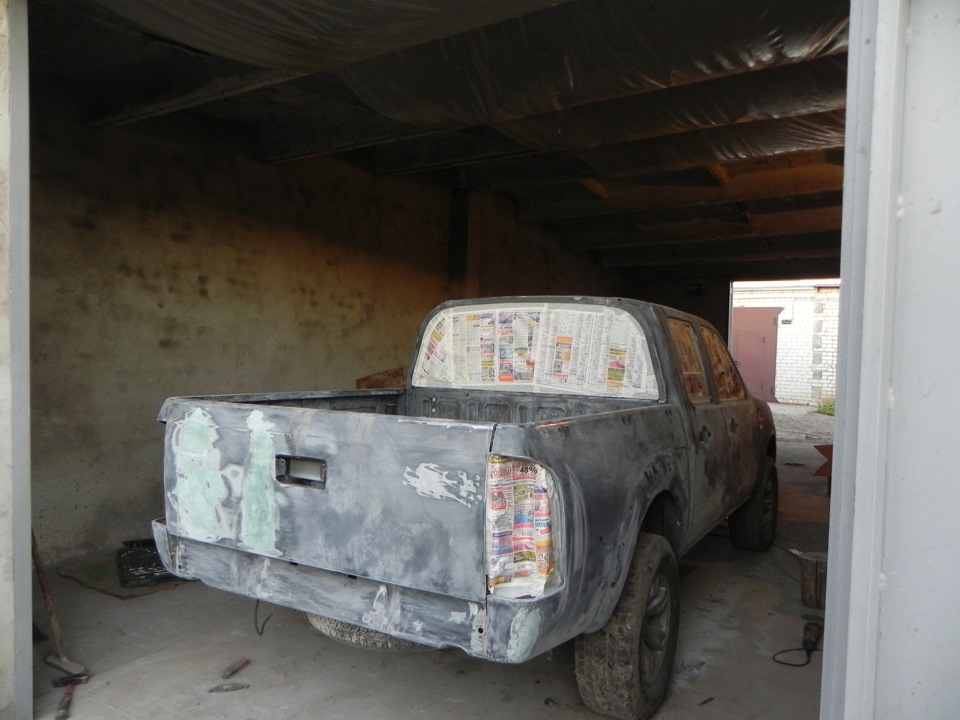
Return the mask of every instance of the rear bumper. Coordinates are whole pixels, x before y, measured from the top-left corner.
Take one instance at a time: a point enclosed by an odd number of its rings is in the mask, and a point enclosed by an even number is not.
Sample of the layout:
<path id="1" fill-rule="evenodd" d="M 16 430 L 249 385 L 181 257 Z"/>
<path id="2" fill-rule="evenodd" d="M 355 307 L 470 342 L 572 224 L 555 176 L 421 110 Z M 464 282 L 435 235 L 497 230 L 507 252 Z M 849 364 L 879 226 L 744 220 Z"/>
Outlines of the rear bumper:
<path id="1" fill-rule="evenodd" d="M 169 571 L 184 578 L 197 579 L 212 587 L 369 628 L 400 638 L 439 648 L 456 647 L 473 656 L 495 661 L 514 663 L 522 662 L 557 645 L 555 630 L 546 619 L 556 616 L 557 593 L 532 600 L 519 600 L 491 597 L 482 603 L 412 589 L 316 568 L 168 534 L 165 519 L 153 521 L 153 531 L 161 560 Z"/>

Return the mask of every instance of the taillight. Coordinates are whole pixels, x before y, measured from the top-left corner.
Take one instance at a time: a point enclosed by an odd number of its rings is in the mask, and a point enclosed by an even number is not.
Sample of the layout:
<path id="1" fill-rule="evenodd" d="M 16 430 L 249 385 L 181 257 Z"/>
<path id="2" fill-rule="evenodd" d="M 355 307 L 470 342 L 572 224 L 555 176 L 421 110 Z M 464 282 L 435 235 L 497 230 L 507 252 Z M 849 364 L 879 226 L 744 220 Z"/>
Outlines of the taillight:
<path id="1" fill-rule="evenodd" d="M 559 582 L 556 559 L 555 524 L 558 518 L 555 509 L 555 483 L 550 473 L 540 465 L 527 460 L 490 455 L 488 460 L 486 486 L 486 533 L 488 589 L 491 594 L 508 597 L 537 597 Z"/>

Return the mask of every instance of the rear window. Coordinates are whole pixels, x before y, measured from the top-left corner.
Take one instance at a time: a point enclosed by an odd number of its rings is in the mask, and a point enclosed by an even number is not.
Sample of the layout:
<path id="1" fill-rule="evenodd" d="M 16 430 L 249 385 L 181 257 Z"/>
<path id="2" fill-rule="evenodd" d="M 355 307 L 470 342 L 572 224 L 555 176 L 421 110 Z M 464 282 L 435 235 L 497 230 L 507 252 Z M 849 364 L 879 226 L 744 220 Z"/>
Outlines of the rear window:
<path id="1" fill-rule="evenodd" d="M 460 306 L 443 310 L 434 316 L 427 326 L 413 373 L 413 386 L 423 388 L 485 388 L 512 391 L 558 393 L 650 399 L 659 399 L 660 391 L 646 334 L 635 318 L 622 309 L 603 306 L 583 306 L 571 303 L 539 303 L 535 304 Z"/>

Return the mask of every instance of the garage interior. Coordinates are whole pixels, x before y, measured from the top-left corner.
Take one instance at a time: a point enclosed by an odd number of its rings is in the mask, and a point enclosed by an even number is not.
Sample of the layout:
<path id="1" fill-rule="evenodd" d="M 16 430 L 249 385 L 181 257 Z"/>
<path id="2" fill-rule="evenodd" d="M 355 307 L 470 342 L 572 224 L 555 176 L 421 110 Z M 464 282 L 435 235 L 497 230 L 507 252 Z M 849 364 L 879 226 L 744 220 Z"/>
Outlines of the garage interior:
<path id="1" fill-rule="evenodd" d="M 676 306 L 727 328 L 732 280 L 834 277 L 841 273 L 841 229 L 850 8 L 837 2 L 635 3 L 628 0 L 444 2 L 323 2 L 216 0 L 30 0 L 30 334 L 32 523 L 45 559 L 53 565 L 147 535 L 148 522 L 162 511 L 162 428 L 154 419 L 166 396 L 352 387 L 358 377 L 405 364 L 424 314 L 445 298 L 515 294 L 622 295 Z M 250 603 L 210 592 L 191 608 L 214 602 L 225 642 L 253 633 Z M 103 600 L 62 607 L 69 648 L 71 614 L 105 633 L 124 634 L 96 613 Z M 153 625 L 157 604 L 200 589 L 156 594 L 123 621 Z M 325 650 L 297 626 L 281 636 L 314 662 Z M 398 689 L 436 669 L 421 657 L 391 680 Z M 377 684 L 397 661 L 365 658 L 360 674 Z M 159 682 L 171 654 L 144 663 L 143 687 Z M 586 709 L 546 703 L 539 695 L 543 716 L 591 716 Z M 39 716 L 52 717 L 56 698 L 47 691 L 36 700 Z M 155 626 L 139 640 L 157 643 L 170 636 Z M 296 619 L 279 610 L 272 624 L 282 630 Z M 462 716 L 500 716 L 495 709 L 469 708 Z M 155 711 L 185 712 L 188 708 L 157 705 Z M 278 695 L 298 690 L 279 683 Z"/>
<path id="2" fill-rule="evenodd" d="M 335 35 L 324 29 L 326 14 L 289 3 L 123 3 L 32 0 L 30 10 L 32 125 L 34 524 L 44 555 L 53 563 L 148 535 L 148 521 L 162 512 L 159 405 L 173 395 L 351 387 L 361 375 L 405 364 L 423 315 L 449 297 L 536 293 L 628 295 L 681 307 L 727 327 L 730 280 L 838 274 L 848 9 L 834 2 L 815 2 L 803 16 L 784 2 L 762 13 L 754 2 L 733 13 L 712 3 L 643 5 L 633 2 L 489 3 L 488 14 L 471 19 L 466 2 L 439 23 L 379 16 L 370 4 L 328 3 L 342 18 Z M 814 682 L 799 707 L 814 708 L 818 691 Z M 57 697 L 40 671 L 46 709 Z M 795 612 L 791 633 L 797 636 L 803 624 Z M 424 15 L 448 5 L 423 3 Z M 796 559 L 780 558 L 797 574 Z"/>

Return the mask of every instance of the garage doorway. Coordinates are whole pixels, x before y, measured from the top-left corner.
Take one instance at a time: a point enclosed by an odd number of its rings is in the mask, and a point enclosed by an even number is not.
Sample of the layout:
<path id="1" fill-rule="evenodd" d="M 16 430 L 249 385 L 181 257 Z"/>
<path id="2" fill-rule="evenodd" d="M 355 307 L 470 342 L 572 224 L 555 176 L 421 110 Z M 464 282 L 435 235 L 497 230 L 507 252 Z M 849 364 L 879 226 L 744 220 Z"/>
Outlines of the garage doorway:
<path id="1" fill-rule="evenodd" d="M 770 281 L 741 281 L 732 283 L 729 341 L 732 354 L 751 393 L 769 402 L 816 407 L 834 404 L 836 393 L 840 282 L 838 278 Z"/>

